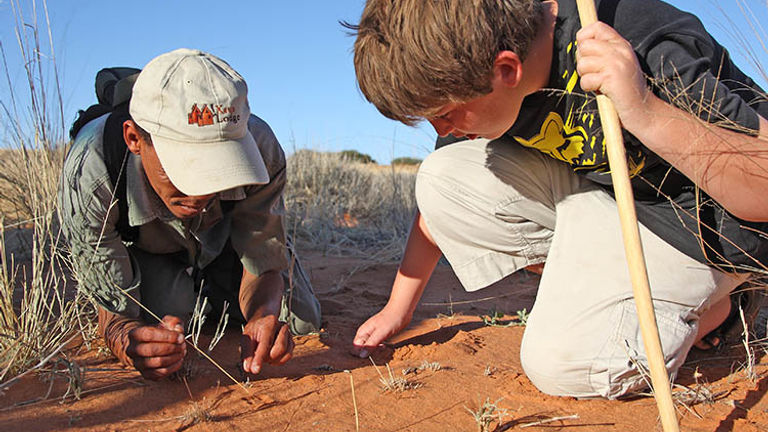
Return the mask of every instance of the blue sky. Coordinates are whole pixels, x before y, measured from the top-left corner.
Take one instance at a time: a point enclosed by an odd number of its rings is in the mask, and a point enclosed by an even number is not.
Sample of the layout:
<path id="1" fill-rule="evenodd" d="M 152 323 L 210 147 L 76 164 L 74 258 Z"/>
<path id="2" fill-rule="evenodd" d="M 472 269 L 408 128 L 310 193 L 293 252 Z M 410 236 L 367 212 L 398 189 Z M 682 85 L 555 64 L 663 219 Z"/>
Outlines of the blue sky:
<path id="1" fill-rule="evenodd" d="M 66 121 L 72 121 L 77 109 L 94 103 L 93 78 L 99 69 L 106 66 L 142 66 L 156 55 L 181 47 L 198 48 L 222 57 L 244 76 L 249 84 L 249 97 L 252 111 L 268 122 L 287 151 L 302 147 L 330 151 L 353 149 L 372 155 L 379 163 L 388 163 L 393 157 L 408 156 L 423 158 L 432 149 L 435 133 L 426 125 L 413 129 L 386 119 L 364 100 L 356 87 L 351 50 L 353 41 L 339 24 L 340 20 L 357 22 L 365 0 L 321 0 L 207 2 L 195 0 L 135 0 L 128 2 L 105 0 L 49 0 L 48 8 L 52 25 L 53 40 L 60 76 Z M 765 87 L 766 82 L 744 58 L 744 48 L 730 35 L 736 27 L 748 38 L 755 39 L 738 5 L 743 2 L 750 6 L 759 22 L 768 22 L 767 0 L 671 0 L 672 4 L 699 16 L 713 35 L 728 48 L 739 64 Z M 25 79 L 18 60 L 10 0 L 0 0 L 0 40 L 8 58 L 8 70 L 12 84 L 23 84 Z M 758 46 L 758 60 L 766 64 L 768 53 Z M 0 83 L 0 98 L 7 99 L 7 86 Z M 44 24 L 45 18 L 38 0 L 40 23 Z M 31 0 L 19 0 L 27 12 Z"/>

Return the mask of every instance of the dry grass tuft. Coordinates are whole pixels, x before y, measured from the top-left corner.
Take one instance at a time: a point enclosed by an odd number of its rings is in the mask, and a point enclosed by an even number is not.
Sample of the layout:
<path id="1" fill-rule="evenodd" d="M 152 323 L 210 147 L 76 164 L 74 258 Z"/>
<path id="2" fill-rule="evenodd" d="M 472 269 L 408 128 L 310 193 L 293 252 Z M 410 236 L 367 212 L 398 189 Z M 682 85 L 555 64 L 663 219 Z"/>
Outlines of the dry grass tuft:
<path id="1" fill-rule="evenodd" d="M 0 49 L 10 97 L 0 103 L 5 114 L 3 126 L 8 132 L 3 143 L 6 150 L 0 152 L 0 274 L 0 381 L 23 374 L 32 369 L 41 367 L 73 340 L 72 335 L 93 327 L 84 318 L 91 310 L 82 296 L 67 290 L 68 262 L 58 248 L 61 239 L 56 218 L 56 193 L 65 151 L 65 132 L 58 84 L 52 90 L 47 84 L 51 80 L 42 71 L 51 71 L 57 84 L 55 58 L 51 39 L 47 41 L 50 53 L 43 48 L 37 26 L 37 1 L 31 1 L 32 15 L 25 14 L 18 0 L 9 2 L 16 21 L 18 53 L 25 68 L 27 82 L 22 95 L 11 84 L 4 46 L 0 40 Z M 6 223 L 26 223 L 27 231 L 6 230 Z"/>
<path id="2" fill-rule="evenodd" d="M 466 407 L 465 408 L 472 416 L 476 423 L 479 432 L 491 432 L 491 425 L 495 422 L 501 425 L 504 417 L 509 415 L 507 410 L 498 407 L 498 403 L 502 400 L 500 399 L 494 402 L 490 402 L 490 398 L 486 398 L 485 402 L 480 403 L 477 409 L 473 410 Z"/>
<path id="3" fill-rule="evenodd" d="M 379 260 L 392 260 L 399 257 L 416 210 L 414 194 L 415 168 L 408 166 L 384 167 L 373 164 L 365 164 L 345 159 L 335 153 L 325 153 L 308 150 L 299 150 L 287 159 L 288 178 L 285 195 L 287 214 L 287 225 L 294 234 L 297 244 L 335 255 L 370 256 L 372 251 L 376 251 Z"/>
<path id="4" fill-rule="evenodd" d="M 371 357 L 369 357 L 370 360 L 380 377 L 380 383 L 383 391 L 386 392 L 405 392 L 404 391 L 418 388 L 423 386 L 419 383 L 409 381 L 404 377 L 395 377 L 388 363 L 385 365 L 388 373 L 388 376 L 383 375 Z"/>

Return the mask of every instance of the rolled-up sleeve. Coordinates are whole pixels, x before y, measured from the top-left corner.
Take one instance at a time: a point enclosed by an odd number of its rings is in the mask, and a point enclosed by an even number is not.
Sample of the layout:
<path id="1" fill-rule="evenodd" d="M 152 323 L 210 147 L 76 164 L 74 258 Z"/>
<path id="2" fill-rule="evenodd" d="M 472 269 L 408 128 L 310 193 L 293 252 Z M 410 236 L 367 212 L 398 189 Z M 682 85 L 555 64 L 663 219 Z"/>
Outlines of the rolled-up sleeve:
<path id="1" fill-rule="evenodd" d="M 265 185 L 253 185 L 245 188 L 246 198 L 236 203 L 232 212 L 232 227 L 231 236 L 232 244 L 246 270 L 255 275 L 259 275 L 269 270 L 282 271 L 288 267 L 284 222 L 285 209 L 283 199 L 283 195 L 286 179 L 286 166 L 284 153 L 272 131 L 266 123 L 252 115 L 249 121 L 249 128 L 259 147 L 270 177 L 269 183 Z"/>
<path id="2" fill-rule="evenodd" d="M 103 161 L 93 150 L 94 140 L 100 140 L 84 128 L 75 142 L 65 162 L 58 193 L 59 217 L 63 233 L 68 242 L 71 259 L 76 278 L 81 287 L 103 307 L 111 312 L 130 317 L 139 317 L 139 308 L 136 302 L 128 298 L 127 294 L 140 301 L 139 285 L 140 275 L 134 271 L 130 255 L 115 228 L 119 215 L 117 206 L 113 204 L 113 189 Z"/>

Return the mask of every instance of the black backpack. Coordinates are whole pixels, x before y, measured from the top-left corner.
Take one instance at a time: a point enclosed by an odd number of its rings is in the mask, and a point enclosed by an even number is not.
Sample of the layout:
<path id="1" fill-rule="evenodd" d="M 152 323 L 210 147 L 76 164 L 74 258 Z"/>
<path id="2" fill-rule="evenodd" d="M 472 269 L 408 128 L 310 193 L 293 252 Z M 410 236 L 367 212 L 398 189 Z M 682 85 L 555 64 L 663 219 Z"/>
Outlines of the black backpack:
<path id="1" fill-rule="evenodd" d="M 123 123 L 130 118 L 128 109 L 133 85 L 141 70 L 127 67 L 104 68 L 96 74 L 95 86 L 98 103 L 91 106 L 85 110 L 79 110 L 78 115 L 69 132 L 70 137 L 73 141 L 81 129 L 89 122 L 110 112 L 106 121 L 103 137 L 103 147 L 104 159 L 111 182 L 115 189 L 114 196 L 117 202 L 119 214 L 116 228 L 122 240 L 126 242 L 133 242 L 137 240 L 139 232 L 138 227 L 131 227 L 128 221 L 127 190 L 126 177 L 124 173 L 128 157 L 128 149 L 123 137 Z"/>

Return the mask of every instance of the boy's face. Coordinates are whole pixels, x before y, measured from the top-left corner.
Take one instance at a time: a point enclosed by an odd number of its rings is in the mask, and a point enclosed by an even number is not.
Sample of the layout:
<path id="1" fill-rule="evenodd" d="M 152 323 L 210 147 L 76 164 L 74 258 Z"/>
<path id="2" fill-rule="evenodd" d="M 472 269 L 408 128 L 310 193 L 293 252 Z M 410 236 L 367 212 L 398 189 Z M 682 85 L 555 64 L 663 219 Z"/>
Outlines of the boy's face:
<path id="1" fill-rule="evenodd" d="M 481 138 L 494 139 L 501 137 L 515 122 L 518 116 L 524 95 L 517 89 L 504 85 L 498 80 L 494 79 L 492 83 L 493 89 L 491 93 L 475 98 L 463 103 L 451 103 L 441 108 L 436 115 L 427 119 L 441 137 L 451 134 L 459 138 L 465 137 L 469 139 Z"/>

